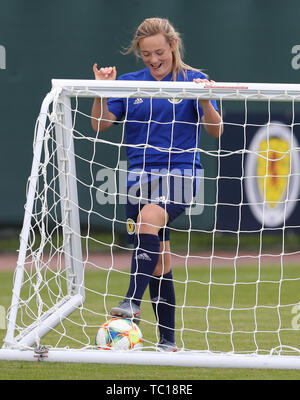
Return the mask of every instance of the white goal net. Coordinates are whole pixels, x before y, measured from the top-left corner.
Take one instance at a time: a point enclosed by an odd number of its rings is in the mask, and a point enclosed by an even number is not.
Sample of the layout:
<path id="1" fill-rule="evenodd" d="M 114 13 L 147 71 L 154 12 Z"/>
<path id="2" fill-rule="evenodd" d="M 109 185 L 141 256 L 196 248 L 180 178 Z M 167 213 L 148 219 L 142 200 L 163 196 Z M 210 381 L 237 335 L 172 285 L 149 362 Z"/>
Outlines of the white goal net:
<path id="1" fill-rule="evenodd" d="M 299 115 L 300 85 L 216 83 L 148 82 L 53 80 L 51 91 L 44 100 L 35 130 L 32 170 L 28 181 L 24 220 L 11 304 L 7 318 L 7 332 L 0 358 L 32 360 L 127 363 L 223 367 L 300 368 L 300 348 L 299 344 L 300 310 L 299 184 L 300 180 Z M 170 226 L 171 260 L 176 297 L 175 314 L 175 335 L 178 351 L 173 354 L 158 352 L 159 326 L 152 309 L 152 303 L 147 291 L 142 299 L 140 328 L 143 334 L 143 350 L 125 352 L 103 351 L 96 348 L 95 337 L 99 326 L 110 319 L 110 309 L 123 299 L 129 282 L 132 247 L 127 244 L 126 180 L 130 172 L 126 156 L 126 117 L 106 132 L 94 131 L 91 126 L 91 106 L 94 97 L 136 99 L 137 104 L 147 98 L 151 106 L 156 100 L 172 102 L 174 113 L 170 126 L 178 124 L 175 111 L 182 101 L 212 99 L 217 101 L 220 114 L 224 122 L 224 135 L 217 140 L 208 137 L 203 126 L 199 149 L 189 149 L 199 154 L 203 167 L 200 188 L 183 215 Z M 158 123 L 150 119 L 136 122 L 149 125 Z M 202 125 L 200 118 L 194 127 Z"/>

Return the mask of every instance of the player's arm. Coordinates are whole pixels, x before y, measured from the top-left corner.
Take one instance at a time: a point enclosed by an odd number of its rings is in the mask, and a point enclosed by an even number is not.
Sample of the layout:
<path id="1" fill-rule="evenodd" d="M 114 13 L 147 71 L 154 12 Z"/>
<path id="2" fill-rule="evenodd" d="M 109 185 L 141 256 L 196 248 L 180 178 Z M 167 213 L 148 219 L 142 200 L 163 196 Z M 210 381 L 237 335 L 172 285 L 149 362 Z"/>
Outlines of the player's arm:
<path id="1" fill-rule="evenodd" d="M 213 107 L 212 103 L 208 100 L 199 101 L 203 110 L 203 115 L 201 119 L 201 121 L 207 133 L 216 138 L 217 138 L 223 134 L 224 128 L 222 119 L 218 111 Z"/>
<path id="2" fill-rule="evenodd" d="M 212 136 L 216 138 L 217 138 L 223 134 L 224 128 L 223 122 L 221 117 L 217 110 L 213 107 L 212 103 L 208 100 L 199 100 L 199 102 L 201 106 L 203 111 L 203 115 L 201 119 L 201 121 L 203 124 L 207 132 L 208 133 Z M 193 80 L 197 83 L 209 82 L 213 82 L 214 81 L 209 81 L 206 79 L 202 79 L 198 78 Z"/>
<path id="3" fill-rule="evenodd" d="M 94 101 L 91 114 L 92 118 L 91 120 L 92 128 L 96 131 L 101 130 L 99 131 L 104 131 L 110 127 L 117 119 L 115 115 L 109 111 L 107 104 L 107 98 L 102 98 L 96 97 Z M 110 67 L 98 68 L 96 62 L 93 66 L 93 70 L 96 80 L 115 80 L 117 74 L 116 67 Z M 100 116 L 101 118 L 100 123 L 99 120 Z"/>

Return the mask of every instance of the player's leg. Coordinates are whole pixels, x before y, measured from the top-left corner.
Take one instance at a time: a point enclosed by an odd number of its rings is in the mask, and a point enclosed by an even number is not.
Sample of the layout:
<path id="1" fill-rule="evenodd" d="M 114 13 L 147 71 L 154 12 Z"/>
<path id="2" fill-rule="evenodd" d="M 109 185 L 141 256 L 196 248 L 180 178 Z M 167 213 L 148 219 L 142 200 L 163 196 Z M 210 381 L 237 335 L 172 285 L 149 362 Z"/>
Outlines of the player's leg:
<path id="1" fill-rule="evenodd" d="M 170 272 L 171 268 L 171 257 L 170 242 L 169 240 L 163 241 L 161 239 L 160 246 L 160 257 L 154 272 L 153 275 L 157 277 L 161 277 L 161 276 Z"/>
<path id="2" fill-rule="evenodd" d="M 160 243 L 160 257 L 157 265 L 149 284 L 150 297 L 151 299 L 154 312 L 159 325 L 160 339 L 159 348 L 166 351 L 176 351 L 177 347 L 175 341 L 175 308 L 176 300 L 171 265 L 170 242 L 167 240 Z"/>
<path id="3" fill-rule="evenodd" d="M 176 300 L 171 265 L 170 240 L 169 242 L 170 231 L 169 227 L 165 227 L 159 233 L 161 240 L 161 256 L 153 275 L 149 283 L 150 296 L 155 315 L 158 322 L 160 337 L 159 348 L 165 351 L 177 351 L 175 340 L 175 312 Z M 169 224 L 184 212 L 187 206 L 186 201 L 190 204 L 191 198 L 191 184 L 190 179 L 186 182 L 180 175 L 174 176 L 169 180 L 162 180 L 162 185 L 167 189 L 165 193 L 169 201 L 159 204 L 166 211 L 169 217 Z M 187 188 L 190 196 L 186 196 Z"/>
<path id="4" fill-rule="evenodd" d="M 111 313 L 114 316 L 121 316 L 138 319 L 140 316 L 140 306 L 141 300 L 158 263 L 160 256 L 160 239 L 158 235 L 159 230 L 167 223 L 168 216 L 165 210 L 161 207 L 155 204 L 146 204 L 139 213 L 136 226 L 136 234 L 134 240 L 134 247 L 131 264 L 131 273 L 128 291 L 124 299 L 119 306 L 112 308 Z"/>

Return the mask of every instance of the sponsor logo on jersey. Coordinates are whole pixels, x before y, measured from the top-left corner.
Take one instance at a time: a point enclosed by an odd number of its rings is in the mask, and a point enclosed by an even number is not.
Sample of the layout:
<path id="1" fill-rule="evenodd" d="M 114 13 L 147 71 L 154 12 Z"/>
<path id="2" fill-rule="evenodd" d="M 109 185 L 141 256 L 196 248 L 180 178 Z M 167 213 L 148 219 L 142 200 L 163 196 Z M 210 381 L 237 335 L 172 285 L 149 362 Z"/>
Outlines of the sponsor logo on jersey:
<path id="1" fill-rule="evenodd" d="M 132 103 L 135 105 L 143 103 L 143 99 L 141 98 L 136 98 L 134 102 Z"/>

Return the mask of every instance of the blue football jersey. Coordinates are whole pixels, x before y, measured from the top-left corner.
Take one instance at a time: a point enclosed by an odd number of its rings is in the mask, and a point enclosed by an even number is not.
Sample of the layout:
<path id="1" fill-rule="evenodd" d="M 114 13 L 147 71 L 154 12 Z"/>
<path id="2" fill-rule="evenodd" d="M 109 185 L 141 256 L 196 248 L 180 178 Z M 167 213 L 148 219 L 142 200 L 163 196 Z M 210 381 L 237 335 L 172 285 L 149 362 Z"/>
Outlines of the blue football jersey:
<path id="1" fill-rule="evenodd" d="M 189 166 L 193 168 L 201 168 L 199 149 L 199 144 L 201 129 L 201 119 L 204 113 L 198 100 L 179 99 L 114 98 L 109 98 L 108 103 L 108 108 L 116 117 L 120 121 L 126 119 L 126 147 L 129 164 L 129 169 L 139 168 L 147 170 L 155 166 L 162 168 Z M 142 70 L 122 75 L 118 79 L 122 80 L 155 81 L 148 68 Z M 204 74 L 197 71 L 187 70 L 187 78 L 181 73 L 177 76 L 177 81 L 192 81 L 197 78 L 206 79 Z M 163 81 L 172 81 L 172 72 L 163 79 Z M 216 101 L 210 101 L 217 111 Z"/>

